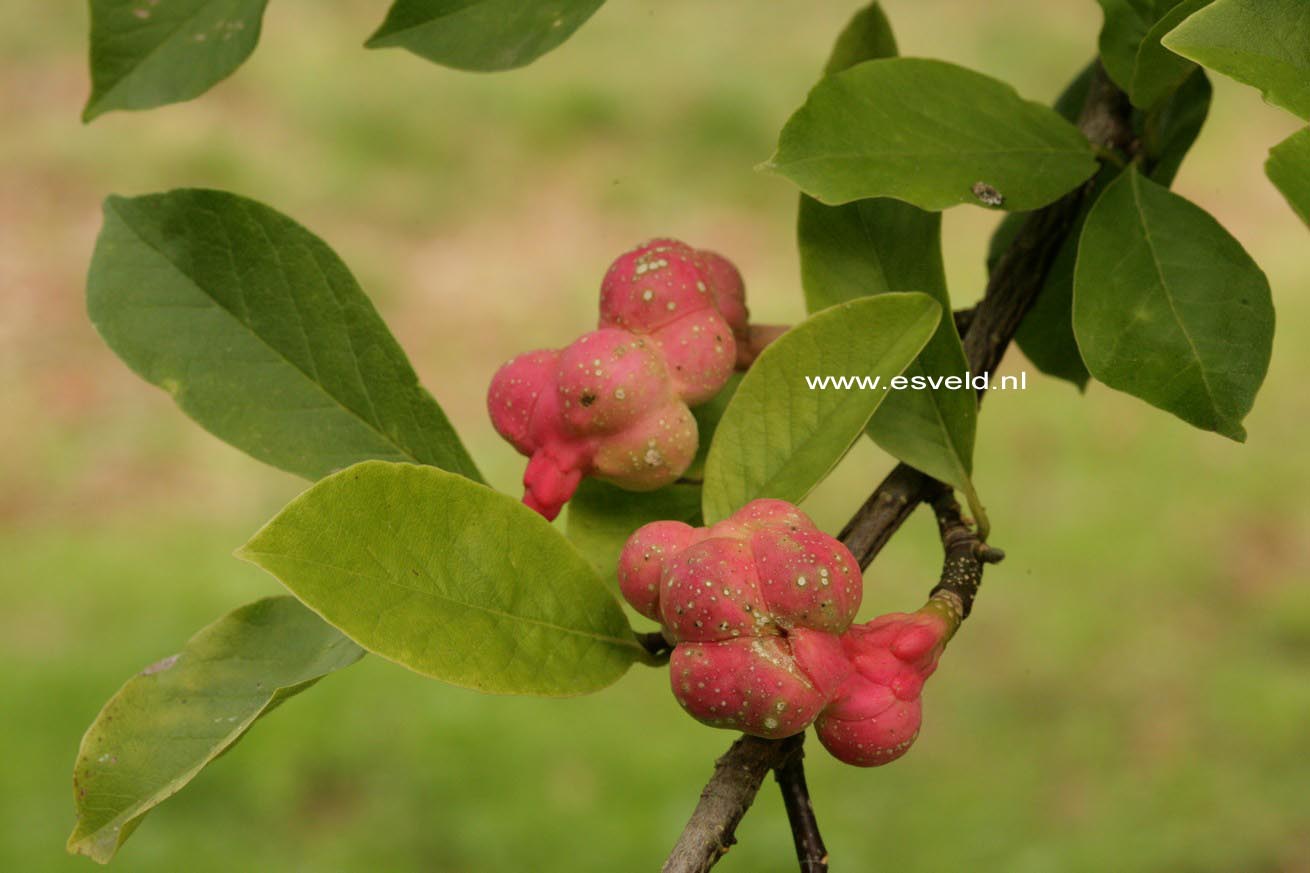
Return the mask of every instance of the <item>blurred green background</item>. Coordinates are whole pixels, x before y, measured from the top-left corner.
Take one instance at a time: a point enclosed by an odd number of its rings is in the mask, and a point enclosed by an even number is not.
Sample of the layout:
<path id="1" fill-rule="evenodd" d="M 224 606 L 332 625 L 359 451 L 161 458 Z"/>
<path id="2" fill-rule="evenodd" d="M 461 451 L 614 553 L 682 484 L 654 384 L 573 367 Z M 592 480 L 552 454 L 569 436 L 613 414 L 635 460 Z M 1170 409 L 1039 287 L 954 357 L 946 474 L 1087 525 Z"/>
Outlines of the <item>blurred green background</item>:
<path id="1" fill-rule="evenodd" d="M 801 317 L 792 188 L 752 171 L 804 95 L 857 1 L 613 0 L 563 48 L 522 71 L 486 77 L 441 69 L 402 52 L 361 50 L 385 2 L 274 0 L 257 53 L 234 77 L 195 103 L 78 123 L 86 91 L 85 11 L 64 3 L 4 4 L 0 17 L 0 608 L 0 869 L 19 871 L 90 869 L 62 849 L 73 820 L 70 771 L 80 734 L 120 683 L 231 607 L 280 590 L 277 583 L 229 554 L 303 485 L 211 439 L 114 359 L 84 318 L 82 286 L 103 195 L 211 185 L 258 198 L 308 224 L 351 264 L 495 484 L 513 490 L 523 464 L 492 432 L 481 406 L 496 364 L 527 347 L 561 344 L 594 319 L 596 285 L 611 256 L 647 237 L 670 234 L 729 253 L 744 269 L 757 318 L 781 323 Z M 1219 79 L 1211 120 L 1175 187 L 1217 215 L 1269 271 L 1281 322 L 1271 372 L 1240 447 L 1095 385 L 1086 394 L 1033 373 L 1028 390 L 992 396 L 980 424 L 976 477 L 1008 561 L 990 573 L 976 611 L 927 688 L 925 732 L 911 755 L 884 770 L 856 771 L 812 748 L 809 773 L 827 844 L 843 870 L 1310 871 L 1310 594 L 1309 480 L 1310 238 L 1260 172 L 1266 150 L 1297 127 L 1250 90 Z M 548 701 L 480 697 L 371 658 L 297 698 L 147 821 L 114 862 L 120 870 L 654 870 L 677 834 L 728 735 L 698 726 L 676 708 L 660 671 L 636 669 L 614 689 L 584 700 Z M 1048 101 L 1092 54 L 1100 14 L 1093 0 L 888 0 L 904 53 L 949 59 L 1013 81 L 1023 95 Z M 918 606 L 940 562 L 931 520 L 921 513 L 870 570 L 866 614 Z M 767 785 L 723 870 L 793 870 L 789 833 L 777 794 Z M 960 207 L 945 215 L 951 291 L 962 305 L 978 295 L 992 213 Z M 834 532 L 892 462 L 866 442 L 805 507 Z"/>

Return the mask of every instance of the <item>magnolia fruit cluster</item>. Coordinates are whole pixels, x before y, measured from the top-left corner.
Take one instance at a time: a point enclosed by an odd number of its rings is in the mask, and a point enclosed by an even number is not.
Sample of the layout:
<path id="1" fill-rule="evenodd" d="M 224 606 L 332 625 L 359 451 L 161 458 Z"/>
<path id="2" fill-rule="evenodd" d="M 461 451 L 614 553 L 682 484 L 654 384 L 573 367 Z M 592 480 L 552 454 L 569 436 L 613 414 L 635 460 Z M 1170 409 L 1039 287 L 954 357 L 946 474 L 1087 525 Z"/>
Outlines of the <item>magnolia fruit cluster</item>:
<path id="1" fill-rule="evenodd" d="M 606 272 L 601 288 L 599 329 L 583 335 L 563 349 L 532 351 L 510 360 L 495 374 L 488 395 L 488 409 L 497 431 L 530 460 L 524 478 L 526 505 L 553 519 L 586 475 L 594 475 L 632 491 L 652 490 L 674 482 L 690 466 L 698 447 L 697 426 L 689 407 L 708 401 L 726 384 L 744 351 L 752 348 L 743 281 L 735 266 L 721 256 L 671 240 L 655 240 L 619 257 Z"/>
<path id="2" fill-rule="evenodd" d="M 790 503 L 757 499 L 726 520 L 705 529 L 667 520 L 649 524 L 636 531 L 622 550 L 618 572 L 623 595 L 640 613 L 660 623 L 674 647 L 669 665 L 672 689 L 683 709 L 703 723 L 768 738 L 785 738 L 813 724 L 820 741 L 837 759 L 859 766 L 881 765 L 902 756 L 919 734 L 922 684 L 931 674 L 954 626 L 939 612 L 927 607 L 916 614 L 889 614 L 863 625 L 851 625 L 863 593 L 860 567 L 850 552 Z"/>

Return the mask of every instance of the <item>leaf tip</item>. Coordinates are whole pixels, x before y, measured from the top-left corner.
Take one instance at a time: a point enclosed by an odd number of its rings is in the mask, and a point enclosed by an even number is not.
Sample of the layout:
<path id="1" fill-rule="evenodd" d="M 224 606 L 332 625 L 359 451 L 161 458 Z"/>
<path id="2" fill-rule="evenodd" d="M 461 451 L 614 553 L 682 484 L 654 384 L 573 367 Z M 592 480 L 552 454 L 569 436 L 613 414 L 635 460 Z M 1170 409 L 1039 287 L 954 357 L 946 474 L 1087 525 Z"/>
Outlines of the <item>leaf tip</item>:
<path id="1" fill-rule="evenodd" d="M 392 31 L 388 29 L 388 22 L 384 21 L 363 43 L 364 48 L 369 49 L 378 49 L 390 47 L 397 45 Z"/>
<path id="2" fill-rule="evenodd" d="M 66 851 L 69 855 L 85 857 L 101 865 L 106 865 L 113 859 L 118 847 L 117 841 L 96 840 L 96 833 L 82 834 L 82 824 L 80 819 L 66 842 Z"/>
<path id="3" fill-rule="evenodd" d="M 81 113 L 80 117 L 82 124 L 86 125 L 104 113 L 106 110 L 102 108 L 95 95 L 92 95 L 87 101 Z"/>
<path id="4" fill-rule="evenodd" d="M 1177 48 L 1173 43 L 1175 42 L 1174 37 L 1179 31 L 1183 29 L 1186 19 L 1178 24 L 1179 25 L 1161 37 L 1160 42 L 1163 47 L 1176 54 L 1182 57 L 1187 56 Z"/>
<path id="5" fill-rule="evenodd" d="M 1247 439 L 1247 431 L 1241 423 L 1233 422 L 1231 423 L 1225 423 L 1216 429 L 1219 434 L 1231 440 L 1240 444 L 1244 444 Z"/>
<path id="6" fill-rule="evenodd" d="M 258 542 L 263 532 L 263 528 L 257 532 L 246 542 L 232 551 L 232 556 L 241 561 L 261 568 L 266 569 L 262 560 L 263 553 L 258 550 Z"/>

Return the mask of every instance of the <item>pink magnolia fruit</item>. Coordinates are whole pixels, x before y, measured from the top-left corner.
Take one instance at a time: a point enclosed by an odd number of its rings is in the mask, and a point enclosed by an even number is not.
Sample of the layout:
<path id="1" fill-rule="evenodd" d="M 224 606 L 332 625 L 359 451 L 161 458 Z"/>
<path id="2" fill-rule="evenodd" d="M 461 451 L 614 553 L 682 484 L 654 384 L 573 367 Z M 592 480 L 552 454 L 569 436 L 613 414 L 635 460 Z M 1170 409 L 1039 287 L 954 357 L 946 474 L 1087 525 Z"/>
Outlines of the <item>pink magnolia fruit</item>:
<path id="1" fill-rule="evenodd" d="M 921 719 L 920 694 L 955 626 L 942 610 L 929 606 L 913 614 L 890 613 L 864 625 L 851 625 L 861 601 L 862 580 L 859 566 L 845 546 L 818 530 L 800 510 L 782 500 L 755 500 L 724 521 L 704 529 L 666 520 L 646 525 L 634 533 L 621 553 L 617 574 L 622 594 L 639 613 L 660 623 L 674 648 L 669 661 L 673 694 L 687 712 L 705 724 L 769 738 L 790 736 L 813 724 L 821 742 L 839 760 L 859 766 L 877 766 L 901 757 L 917 737 Z"/>
<path id="2" fill-rule="evenodd" d="M 862 590 L 861 570 L 845 546 L 817 530 L 808 516 L 781 500 L 756 500 L 713 527 L 696 529 L 674 522 L 657 522 L 639 529 L 623 548 L 618 569 L 621 592 L 637 610 L 661 623 L 675 647 L 669 664 L 674 695 L 690 715 L 705 723 L 767 737 L 786 737 L 809 726 L 852 670 L 836 634 L 848 626 L 858 609 Z"/>
<path id="3" fill-rule="evenodd" d="M 700 272 L 715 310 L 726 322 L 732 332 L 736 349 L 735 370 L 747 370 L 764 348 L 787 330 L 788 326 L 751 324 L 749 310 L 746 303 L 744 280 L 735 265 L 721 254 L 707 250 L 697 250 L 682 242 L 670 239 L 655 239 L 615 261 L 611 273 L 627 259 L 637 260 L 654 255 L 657 261 L 675 259 L 691 262 Z M 625 311 L 618 307 L 607 310 L 604 293 L 602 299 L 602 324 L 608 317 L 623 318 Z M 623 285 L 616 282 L 612 292 Z M 668 340 L 661 339 L 662 343 L 669 344 Z M 613 296 L 622 299 L 616 292 Z M 635 269 L 642 269 L 639 263 Z"/>
<path id="4" fill-rule="evenodd" d="M 736 266 L 724 256 L 708 250 L 700 250 L 698 253 L 702 269 L 714 299 L 715 306 L 725 319 L 739 342 L 747 338 L 749 323 L 749 311 L 746 304 L 744 280 Z"/>
<path id="5" fill-rule="evenodd" d="M 541 350 L 521 355 L 501 367 L 494 377 L 488 393 L 488 408 L 496 430 L 529 460 L 524 477 L 524 503 L 551 520 L 556 517 L 584 476 L 595 475 L 628 490 L 652 490 L 672 483 L 689 468 L 698 447 L 697 427 L 689 407 L 708 401 L 722 389 L 734 370 L 748 365 L 779 329 L 749 325 L 741 275 L 727 259 L 671 239 L 656 239 L 617 258 L 601 282 L 600 329 L 584 335 L 562 350 Z"/>
<path id="6" fill-rule="evenodd" d="M 678 393 L 690 406 L 705 402 L 720 390 L 734 371 L 737 353 L 732 327 L 718 309 L 699 252 L 674 240 L 654 240 L 620 256 L 609 268 L 601 284 L 600 319 L 601 327 L 618 327 L 653 338 L 663 352 Z"/>
<path id="7" fill-rule="evenodd" d="M 597 475 L 631 490 L 650 490 L 674 482 L 691 463 L 697 448 L 696 423 L 685 403 L 676 395 L 663 359 L 649 339 L 616 328 L 587 333 L 561 351 L 536 351 L 512 359 L 495 374 L 488 395 L 488 410 L 498 432 L 530 459 L 524 477 L 524 503 L 552 520 L 586 475 Z"/>
<path id="8" fill-rule="evenodd" d="M 688 469 L 695 457 L 698 445 L 698 425 L 687 405 L 675 397 L 652 410 L 629 427 L 604 437 L 597 445 L 591 472 L 603 479 L 631 491 L 651 491 L 673 483 Z"/>
<path id="9" fill-rule="evenodd" d="M 623 330 L 605 329 L 583 335 L 561 351 L 557 360 L 557 389 L 565 429 L 579 435 L 613 433 L 630 425 L 652 409 L 669 402 L 670 386 L 664 360 L 649 340 Z"/>
<path id="10" fill-rule="evenodd" d="M 926 679 L 935 671 L 938 660 L 952 629 L 939 612 L 923 611 L 913 614 L 896 613 L 882 616 L 867 624 L 852 626 L 841 639 L 854 670 L 815 722 L 817 736 L 828 751 L 842 761 L 859 766 L 876 766 L 902 757 L 917 737 L 921 722 L 921 690 Z"/>

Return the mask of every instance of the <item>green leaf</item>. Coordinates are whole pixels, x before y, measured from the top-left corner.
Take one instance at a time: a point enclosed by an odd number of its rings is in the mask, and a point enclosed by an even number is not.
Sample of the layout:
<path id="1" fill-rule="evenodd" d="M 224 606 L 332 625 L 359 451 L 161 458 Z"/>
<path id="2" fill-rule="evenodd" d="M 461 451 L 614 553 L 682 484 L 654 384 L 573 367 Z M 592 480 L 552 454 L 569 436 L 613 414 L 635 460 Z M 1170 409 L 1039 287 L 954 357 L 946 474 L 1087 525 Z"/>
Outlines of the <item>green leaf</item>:
<path id="1" fill-rule="evenodd" d="M 1267 100 L 1310 121 L 1310 8 L 1304 0 L 1218 0 L 1191 16 L 1162 39 L 1163 45 L 1174 52 L 1245 84 L 1258 88 Z"/>
<path id="2" fill-rule="evenodd" d="M 889 382 L 911 363 L 931 337 L 941 316 L 941 305 L 924 293 L 896 293 L 862 298 L 825 309 L 793 328 L 765 349 L 747 373 L 721 422 L 710 449 L 703 489 L 704 521 L 715 524 L 752 499 L 771 497 L 798 503 L 825 477 L 852 446 L 888 392 Z M 806 378 L 827 376 L 877 379 L 877 387 L 820 390 L 809 387 Z"/>
<path id="3" fill-rule="evenodd" d="M 497 71 L 525 66 L 563 43 L 603 5 L 604 0 L 395 0 L 384 22 L 365 44 L 370 48 L 401 47 L 437 64 L 470 71 Z"/>
<path id="4" fill-rule="evenodd" d="M 1268 176 L 1302 220 L 1310 226 L 1310 127 L 1298 132 L 1272 149 L 1265 166 Z"/>
<path id="5" fill-rule="evenodd" d="M 858 298 L 890 291 L 923 290 L 945 305 L 945 281 L 941 256 L 940 214 L 925 211 L 896 200 L 884 198 L 863 200 L 833 208 L 804 196 L 798 213 L 798 238 L 802 283 L 807 309 L 811 313 Z"/>
<path id="6" fill-rule="evenodd" d="M 1183 160 L 1197 138 L 1208 115 L 1212 97 L 1212 87 L 1204 70 L 1197 68 L 1177 90 L 1142 119 L 1139 132 L 1148 161 L 1148 175 L 1153 180 L 1167 186 L 1171 184 Z"/>
<path id="7" fill-rule="evenodd" d="M 233 746 L 260 717 L 328 674 L 357 662 L 364 652 L 289 596 L 262 599 L 228 614 L 193 637 L 180 652 L 151 665 L 127 682 L 108 702 L 83 737 L 73 774 L 77 821 L 67 849 L 106 864 L 149 811 L 188 784 L 206 766 Z"/>
<path id="8" fill-rule="evenodd" d="M 1089 177 L 1097 167 L 1090 147 L 1082 134 L 1047 107 L 1022 99 L 1010 86 L 984 75 L 940 61 L 906 58 L 871 60 L 821 80 L 783 128 L 775 155 L 764 168 L 790 179 L 806 193 L 831 206 L 872 197 L 894 197 L 924 209 L 939 210 L 964 202 L 1016 210 L 1033 209 L 1053 201 Z"/>
<path id="9" fill-rule="evenodd" d="M 864 296 L 918 289 L 935 299 L 944 313 L 952 311 L 941 256 L 940 216 L 892 199 L 866 200 L 831 208 L 802 195 L 797 225 L 803 287 L 810 312 Z M 986 529 L 986 516 L 971 479 L 977 408 L 973 389 L 951 390 L 943 386 L 931 389 L 892 391 L 875 413 L 867 430 L 884 450 L 908 464 L 959 489 L 965 495 L 980 526 Z M 953 319 L 943 317 L 918 357 L 904 370 L 907 376 L 939 377 L 962 376 L 969 367 Z"/>
<path id="10" fill-rule="evenodd" d="M 592 692 L 613 683 L 643 654 L 620 607 L 583 556 L 542 517 L 507 495 L 433 467 L 367 461 L 324 479 L 289 504 L 237 553 L 271 573 L 311 608 L 366 649 L 424 675 L 485 692 L 561 696 Z"/>
<path id="11" fill-rule="evenodd" d="M 1253 404 L 1268 367 L 1274 327 L 1274 314 L 1267 279 L 1243 248 L 1206 212 L 1130 168 L 1106 189 L 1085 221 L 1075 270 L 1074 327 L 1080 349 L 1092 375 L 1109 386 L 1141 398 L 1197 426 L 1242 441 L 1246 434 L 1240 423 Z"/>
<path id="12" fill-rule="evenodd" d="M 838 36 L 824 70 L 825 76 L 838 73 L 866 60 L 894 57 L 899 53 L 890 23 L 879 2 L 874 1 L 857 12 Z"/>
<path id="13" fill-rule="evenodd" d="M 1101 61 L 1111 80 L 1126 92 L 1130 92 L 1139 51 L 1153 25 L 1176 4 L 1179 0 L 1096 0 L 1103 10 L 1103 23 L 1098 39 L 1098 48 Z"/>
<path id="14" fill-rule="evenodd" d="M 234 72 L 252 52 L 258 42 L 266 0 L 139 0 L 90 0 L 90 67 L 92 90 L 82 116 L 86 122 L 110 110 L 139 110 L 194 99 Z"/>
<path id="15" fill-rule="evenodd" d="M 1213 0 L 1182 0 L 1155 22 L 1144 35 L 1135 58 L 1128 91 L 1132 104 L 1148 110 L 1173 93 L 1197 67 L 1194 63 L 1165 48 L 1161 43 L 1161 38 L 1189 16 L 1209 4 Z"/>
<path id="16" fill-rule="evenodd" d="M 365 459 L 413 460 L 479 478 L 478 472 L 438 404 L 420 385 L 406 357 L 345 265 L 324 242 L 290 219 L 257 202 L 219 191 L 182 190 L 134 198 L 109 197 L 104 206 L 104 222 L 91 264 L 87 290 L 89 316 L 109 346 L 140 376 L 169 392 L 181 409 L 211 433 L 273 466 L 313 479 Z"/>
<path id="17" fill-rule="evenodd" d="M 616 572 L 619 555 L 625 543 L 638 528 L 653 521 L 674 520 L 697 526 L 701 525 L 701 486 L 693 484 L 678 483 L 650 492 L 631 492 L 593 478 L 585 478 L 568 504 L 567 517 L 567 536 L 596 569 L 601 579 L 612 589 L 617 590 Z"/>

